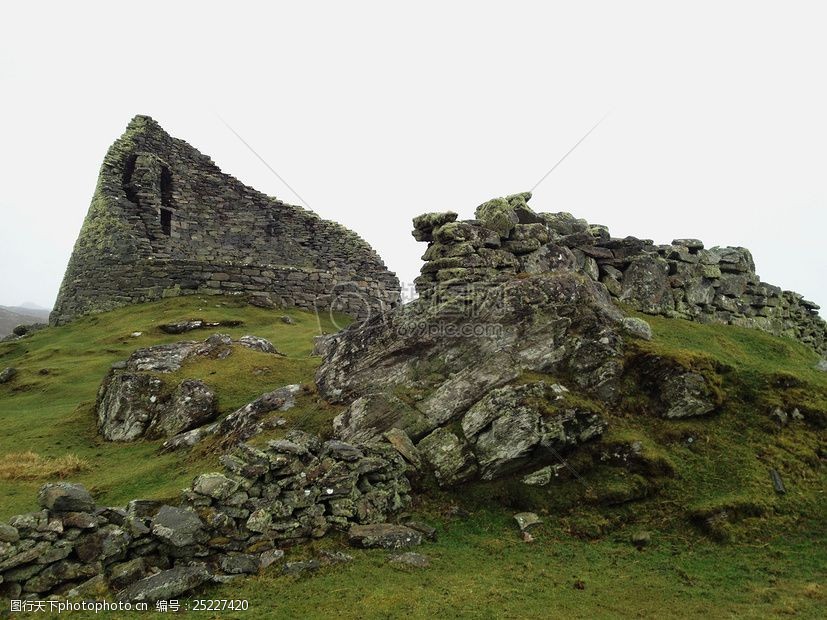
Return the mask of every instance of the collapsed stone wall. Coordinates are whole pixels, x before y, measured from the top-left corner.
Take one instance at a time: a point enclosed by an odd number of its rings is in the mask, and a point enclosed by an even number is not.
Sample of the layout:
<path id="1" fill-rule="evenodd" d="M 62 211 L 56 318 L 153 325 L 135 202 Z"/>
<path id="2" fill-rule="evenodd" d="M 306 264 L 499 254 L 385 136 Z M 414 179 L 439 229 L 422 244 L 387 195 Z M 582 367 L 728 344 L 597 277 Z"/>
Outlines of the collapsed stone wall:
<path id="1" fill-rule="evenodd" d="M 428 213 L 414 220 L 414 237 L 429 244 L 416 286 L 420 296 L 438 302 L 443 298 L 455 299 L 462 289 L 482 285 L 496 286 L 525 273 L 530 274 L 563 269 L 574 269 L 603 284 L 614 298 L 642 312 L 703 322 L 738 325 L 796 339 L 821 353 L 827 353 L 827 325 L 817 312 L 820 307 L 798 294 L 760 281 L 750 251 L 740 247 L 714 247 L 706 250 L 701 240 L 677 239 L 667 245 L 655 245 L 653 241 L 631 237 L 613 238 L 605 226 L 592 225 L 567 213 L 536 213 L 527 206 L 530 192 L 489 201 L 477 208 L 475 220 L 457 221 L 457 213 Z"/>
<path id="2" fill-rule="evenodd" d="M 124 508 L 98 508 L 84 487 L 65 483 L 46 484 L 37 496 L 42 510 L 12 517 L 7 524 L 0 524 L 0 596 L 7 598 L 88 595 L 111 591 L 123 600 L 144 600 L 160 592 L 159 598 L 170 598 L 209 580 L 221 581 L 223 575 L 254 573 L 284 554 L 278 548 L 323 536 L 333 528 L 345 529 L 351 524 L 379 523 L 408 504 L 410 490 L 402 457 L 388 442 L 359 446 L 336 441 L 321 442 L 318 437 L 294 430 L 284 439 L 269 442 L 267 448 L 257 449 L 245 444 L 220 459 L 226 472 L 199 475 L 183 494 L 179 507 L 146 500 L 134 500 Z"/>
<path id="3" fill-rule="evenodd" d="M 335 222 L 323 220 L 311 212 L 267 196 L 222 173 L 212 161 L 185 142 L 171 137 L 150 117 L 136 116 L 109 150 L 102 165 L 95 194 L 72 255 L 51 318 L 51 324 L 61 324 L 79 315 L 180 294 L 269 293 L 278 304 L 308 308 L 331 306 L 360 318 L 391 307 L 399 301 L 399 282 L 372 248 L 356 234 Z"/>

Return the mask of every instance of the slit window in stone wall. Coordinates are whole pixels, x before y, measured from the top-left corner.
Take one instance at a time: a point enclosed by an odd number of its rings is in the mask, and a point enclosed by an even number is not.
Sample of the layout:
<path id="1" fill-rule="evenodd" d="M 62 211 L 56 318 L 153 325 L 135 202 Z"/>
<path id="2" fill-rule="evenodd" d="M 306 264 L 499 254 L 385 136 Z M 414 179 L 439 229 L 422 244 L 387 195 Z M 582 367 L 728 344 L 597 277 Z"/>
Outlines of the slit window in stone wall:
<path id="1" fill-rule="evenodd" d="M 160 219 L 161 227 L 163 234 L 168 236 L 171 235 L 172 216 L 172 212 L 170 209 L 162 208 L 160 210 Z"/>
<path id="2" fill-rule="evenodd" d="M 160 177 L 160 184 L 161 202 L 164 207 L 172 208 L 173 197 L 172 184 L 172 176 L 170 170 L 166 166 L 162 166 Z"/>
<path id="3" fill-rule="evenodd" d="M 172 176 L 170 170 L 166 166 L 162 166 L 160 177 L 160 189 L 161 199 L 160 218 L 161 228 L 164 235 L 171 236 L 173 210 L 172 209 Z"/>

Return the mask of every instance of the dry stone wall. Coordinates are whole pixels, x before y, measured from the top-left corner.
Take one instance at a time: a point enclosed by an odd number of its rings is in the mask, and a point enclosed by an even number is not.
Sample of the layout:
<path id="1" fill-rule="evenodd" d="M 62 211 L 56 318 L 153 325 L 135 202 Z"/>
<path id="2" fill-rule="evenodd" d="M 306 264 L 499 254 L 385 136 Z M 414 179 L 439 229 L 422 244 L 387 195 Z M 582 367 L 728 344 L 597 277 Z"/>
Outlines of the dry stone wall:
<path id="1" fill-rule="evenodd" d="M 264 195 L 224 173 L 207 157 L 183 141 L 171 137 L 151 118 L 139 115 L 132 120 L 123 136 L 112 145 L 104 159 L 92 203 L 71 257 L 50 322 L 59 325 L 79 315 L 182 294 L 217 294 L 268 293 L 277 304 L 312 309 L 334 307 L 360 318 L 390 308 L 399 301 L 399 282 L 369 245 L 356 234 L 335 222 L 327 221 L 306 210 Z"/>
<path id="2" fill-rule="evenodd" d="M 220 581 L 226 576 L 257 572 L 284 555 L 279 548 L 325 535 L 330 529 L 346 529 L 353 524 L 378 524 L 408 504 L 410 487 L 405 474 L 407 467 L 399 453 L 386 441 L 361 446 L 335 441 L 322 442 L 318 437 L 293 430 L 285 439 L 272 441 L 260 450 L 243 443 L 234 452 L 220 457 L 225 472 L 199 475 L 182 495 L 180 506 L 136 499 L 123 508 L 96 507 L 90 494 L 82 486 L 65 483 L 46 484 L 37 496 L 42 510 L 12 517 L 6 524 L 0 524 L 0 598 L 43 598 L 50 596 L 88 596 L 111 592 L 126 600 L 168 599 L 210 580 Z"/>
<path id="3" fill-rule="evenodd" d="M 462 299 L 464 289 L 470 291 L 479 286 L 495 286 L 526 273 L 539 273 L 564 269 L 574 269 L 603 284 L 615 299 L 645 313 L 682 318 L 700 322 L 738 325 L 796 339 L 823 354 L 827 352 L 827 324 L 818 314 L 818 306 L 800 294 L 760 281 L 750 251 L 740 247 L 715 247 L 706 249 L 701 241 L 694 239 L 677 239 L 666 245 L 655 245 L 653 241 L 631 237 L 613 238 L 605 226 L 592 225 L 567 213 L 536 213 L 527 206 L 530 192 L 489 201 L 477 208 L 475 220 L 457 221 L 457 214 L 451 212 L 426 214 L 414 219 L 414 237 L 430 244 L 422 259 L 426 261 L 415 284 L 420 295 L 437 303 L 444 299 Z M 470 292 L 466 298 L 471 304 L 476 297 Z"/>

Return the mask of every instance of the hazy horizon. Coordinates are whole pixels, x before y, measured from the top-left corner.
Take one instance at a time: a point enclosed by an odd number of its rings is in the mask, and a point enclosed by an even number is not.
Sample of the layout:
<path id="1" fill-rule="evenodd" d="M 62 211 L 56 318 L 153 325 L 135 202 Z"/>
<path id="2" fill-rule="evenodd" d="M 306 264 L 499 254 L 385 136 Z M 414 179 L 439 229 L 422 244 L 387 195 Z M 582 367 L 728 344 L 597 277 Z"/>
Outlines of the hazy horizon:
<path id="1" fill-rule="evenodd" d="M 417 276 L 425 246 L 410 237 L 411 218 L 425 211 L 455 210 L 465 219 L 486 199 L 528 190 L 608 111 L 610 116 L 537 189 L 530 204 L 537 211 L 568 211 L 593 223 L 607 225 L 615 237 L 631 235 L 661 243 L 685 237 L 751 249 L 761 280 L 795 291 L 827 308 L 827 256 L 822 239 L 827 222 L 827 88 L 820 77 L 827 44 L 820 30 L 825 10 L 818 4 L 698 3 L 678 8 L 657 3 L 583 3 L 561 6 L 421 3 L 409 10 L 378 3 L 252 6 L 242 3 L 229 14 L 219 3 L 143 3 L 140 11 L 107 3 L 10 5 L 0 31 L 0 110 L 6 122 L 0 160 L 3 169 L 0 304 L 12 307 L 26 301 L 50 308 L 92 196 L 103 155 L 135 114 L 151 115 L 173 136 L 187 141 L 245 184 L 293 204 L 303 203 L 223 125 L 223 117 L 321 217 L 341 222 L 364 237 L 405 284 Z"/>

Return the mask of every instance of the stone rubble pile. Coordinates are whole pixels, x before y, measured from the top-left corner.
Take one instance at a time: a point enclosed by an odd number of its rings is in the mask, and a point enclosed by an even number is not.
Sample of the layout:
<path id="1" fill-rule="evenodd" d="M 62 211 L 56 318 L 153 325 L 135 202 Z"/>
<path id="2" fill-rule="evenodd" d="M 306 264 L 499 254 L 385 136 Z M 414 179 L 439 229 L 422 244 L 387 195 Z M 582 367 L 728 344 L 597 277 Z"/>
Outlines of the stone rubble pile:
<path id="1" fill-rule="evenodd" d="M 42 510 L 16 516 L 0 526 L 0 596 L 8 598 L 86 595 L 116 592 L 119 599 L 137 601 L 173 598 L 208 581 L 221 582 L 235 575 L 254 573 L 284 558 L 281 547 L 320 537 L 332 529 L 343 530 L 355 526 L 351 538 L 394 548 L 420 542 L 422 534 L 412 529 L 380 524 L 409 503 L 409 488 L 404 460 L 388 442 L 361 447 L 337 441 L 325 441 L 297 430 L 261 449 L 244 444 L 221 458 L 225 472 L 199 475 L 182 495 L 182 503 L 176 506 L 135 499 L 124 508 L 97 508 L 90 494 L 80 485 L 61 483 L 44 485 L 37 497 Z"/>

